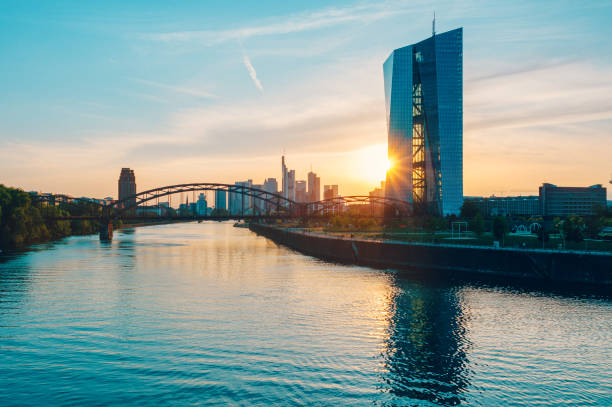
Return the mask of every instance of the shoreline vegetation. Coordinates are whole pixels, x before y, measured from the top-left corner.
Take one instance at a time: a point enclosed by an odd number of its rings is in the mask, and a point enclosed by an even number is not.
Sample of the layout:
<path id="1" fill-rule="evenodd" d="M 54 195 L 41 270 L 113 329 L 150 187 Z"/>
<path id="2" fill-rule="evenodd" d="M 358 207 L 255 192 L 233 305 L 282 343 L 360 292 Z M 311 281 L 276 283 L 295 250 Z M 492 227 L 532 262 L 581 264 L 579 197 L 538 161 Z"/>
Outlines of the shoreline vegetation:
<path id="1" fill-rule="evenodd" d="M 20 189 L 8 187 L 0 184 L 0 251 L 4 251 L 24 248 L 33 244 L 43 243 L 61 239 L 70 236 L 86 235 L 99 233 L 99 222 L 90 220 L 54 220 L 45 218 L 69 216 L 96 216 L 100 214 L 100 208 L 97 204 L 83 202 L 62 204 L 58 206 L 45 206 L 40 208 L 32 203 L 30 194 Z M 136 222 L 126 223 L 119 220 L 113 222 L 114 230 L 134 227 L 147 226 L 180 222 L 174 220 L 150 221 L 144 220 Z"/>
<path id="2" fill-rule="evenodd" d="M 425 215 L 387 222 L 357 213 L 346 213 L 333 216 L 327 221 L 301 221 L 277 223 L 276 226 L 283 228 L 294 228 L 325 235 L 348 238 L 397 241 L 421 243 L 471 245 L 476 246 L 538 249 L 612 252 L 612 239 L 601 235 L 604 228 L 612 226 L 612 219 L 608 210 L 603 210 L 590 217 L 582 217 L 572 216 L 564 219 L 556 218 L 546 220 L 540 217 L 531 218 L 498 216 L 484 217 L 478 212 L 467 212 L 463 207 L 461 217 L 452 216 L 444 218 Z M 529 226 L 535 224 L 539 227 L 530 230 Z M 457 227 L 461 222 L 461 232 Z"/>
<path id="3" fill-rule="evenodd" d="M 87 220 L 57 220 L 45 219 L 40 208 L 33 204 L 28 193 L 20 189 L 8 187 L 0 184 L 0 249 L 10 249 L 21 248 L 33 244 L 55 240 L 72 235 L 82 235 L 98 233 L 98 222 Z M 44 206 L 44 214 L 48 217 L 79 216 L 99 215 L 100 207 L 94 204 L 80 202 L 78 203 L 63 204 L 59 206 Z"/>

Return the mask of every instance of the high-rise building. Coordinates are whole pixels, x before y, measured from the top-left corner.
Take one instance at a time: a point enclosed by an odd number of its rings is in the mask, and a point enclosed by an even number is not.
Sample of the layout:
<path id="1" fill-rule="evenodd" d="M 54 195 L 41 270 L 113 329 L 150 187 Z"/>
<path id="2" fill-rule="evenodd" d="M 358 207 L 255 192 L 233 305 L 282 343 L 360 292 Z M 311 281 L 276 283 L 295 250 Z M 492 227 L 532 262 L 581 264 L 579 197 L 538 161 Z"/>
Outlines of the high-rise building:
<path id="1" fill-rule="evenodd" d="M 136 194 L 136 187 L 135 176 L 134 171 L 129 168 L 122 168 L 118 182 L 118 200 L 121 201 L 131 196 Z M 136 198 L 132 198 L 125 202 L 121 207 L 132 206 L 136 204 Z"/>
<path id="2" fill-rule="evenodd" d="M 208 214 L 207 211 L 207 202 L 206 197 L 204 193 L 200 193 L 198 199 L 196 203 L 196 211 L 198 216 L 205 216 Z"/>
<path id="3" fill-rule="evenodd" d="M 278 194 L 278 183 L 276 178 L 268 178 L 264 181 L 263 188 L 266 192 L 274 194 Z M 276 209 L 277 199 L 269 196 L 268 199 L 271 201 L 266 202 L 265 205 L 266 212 Z M 279 200 L 277 204 L 282 204 Z"/>
<path id="4" fill-rule="evenodd" d="M 385 198 L 385 182 L 381 180 L 380 186 L 369 192 L 369 196 L 371 200 L 372 214 L 376 216 L 382 216 L 384 213 L 384 204 L 375 199 L 378 198 Z"/>
<path id="5" fill-rule="evenodd" d="M 295 184 L 295 201 L 301 203 L 307 202 L 307 182 L 304 180 L 298 180 Z"/>
<path id="6" fill-rule="evenodd" d="M 262 199 L 254 197 L 251 197 L 251 205 L 254 210 L 253 214 L 264 214 L 265 212 L 265 205 L 266 201 Z M 260 190 L 265 190 L 263 184 L 252 184 L 252 188 Z"/>
<path id="7" fill-rule="evenodd" d="M 226 191 L 222 190 L 216 190 L 215 193 L 215 209 L 220 210 L 225 210 L 227 209 L 226 202 Z"/>
<path id="8" fill-rule="evenodd" d="M 229 192 L 229 212 L 234 215 L 241 214 L 248 214 L 252 212 L 252 200 L 250 195 L 239 192 Z M 235 185 L 238 186 L 252 187 L 252 180 L 249 179 L 248 181 L 239 182 L 235 182 Z"/>
<path id="9" fill-rule="evenodd" d="M 458 213 L 463 201 L 463 169 L 462 142 L 463 136 L 462 85 L 462 27 L 442 34 L 433 33 L 432 37 L 418 43 L 394 50 L 383 65 L 386 113 L 388 132 L 388 156 L 392 166 L 387 175 L 386 196 L 428 207 L 443 215 Z"/>
<path id="10" fill-rule="evenodd" d="M 287 176 L 287 198 L 290 200 L 295 201 L 296 197 L 295 190 L 295 186 L 296 182 L 295 177 L 295 170 L 289 170 Z"/>
<path id="11" fill-rule="evenodd" d="M 282 159 L 282 185 L 281 194 L 284 198 L 288 198 L 288 172 L 287 167 L 285 163 L 285 158 L 283 154 Z"/>
<path id="12" fill-rule="evenodd" d="M 264 185 L 264 190 L 269 193 L 278 194 L 278 184 L 276 178 L 267 178 L 264 182 L 263 187 Z"/>
<path id="13" fill-rule="evenodd" d="M 309 202 L 316 202 L 320 200 L 320 178 L 312 171 L 308 173 L 308 189 L 307 194 Z"/>
<path id="14" fill-rule="evenodd" d="M 339 196 L 338 191 L 339 191 L 338 186 L 339 185 L 324 185 L 324 198 L 325 200 L 335 198 Z"/>

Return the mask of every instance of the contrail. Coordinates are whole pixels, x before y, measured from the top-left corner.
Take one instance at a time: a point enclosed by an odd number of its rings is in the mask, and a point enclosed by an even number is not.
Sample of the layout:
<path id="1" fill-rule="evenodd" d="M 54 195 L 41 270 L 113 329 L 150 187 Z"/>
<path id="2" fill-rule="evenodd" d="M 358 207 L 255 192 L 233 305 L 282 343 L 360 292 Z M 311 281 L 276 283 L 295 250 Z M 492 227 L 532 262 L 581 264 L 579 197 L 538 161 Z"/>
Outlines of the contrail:
<path id="1" fill-rule="evenodd" d="M 257 77 L 257 74 L 250 60 L 247 55 L 243 52 L 243 61 L 246 67 L 249 72 L 249 74 L 255 85 L 259 90 L 263 92 L 263 87 L 261 83 Z"/>

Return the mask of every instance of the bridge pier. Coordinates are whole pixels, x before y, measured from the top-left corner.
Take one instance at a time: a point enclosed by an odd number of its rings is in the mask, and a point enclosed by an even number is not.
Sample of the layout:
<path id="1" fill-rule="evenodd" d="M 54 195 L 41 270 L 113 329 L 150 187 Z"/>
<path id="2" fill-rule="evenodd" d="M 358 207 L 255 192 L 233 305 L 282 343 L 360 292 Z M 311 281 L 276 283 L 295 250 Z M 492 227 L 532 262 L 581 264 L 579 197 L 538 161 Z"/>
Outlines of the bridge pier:
<path id="1" fill-rule="evenodd" d="M 112 221 L 101 220 L 99 228 L 99 237 L 101 241 L 111 241 L 113 236 L 113 225 Z"/>

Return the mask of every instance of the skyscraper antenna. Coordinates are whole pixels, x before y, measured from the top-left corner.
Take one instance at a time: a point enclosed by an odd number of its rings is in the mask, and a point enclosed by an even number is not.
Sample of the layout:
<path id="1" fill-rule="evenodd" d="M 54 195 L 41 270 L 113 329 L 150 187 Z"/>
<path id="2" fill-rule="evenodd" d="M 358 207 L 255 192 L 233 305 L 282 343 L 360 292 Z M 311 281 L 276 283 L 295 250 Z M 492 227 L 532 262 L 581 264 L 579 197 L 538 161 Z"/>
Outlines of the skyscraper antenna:
<path id="1" fill-rule="evenodd" d="M 435 36 L 435 12 L 434 10 L 432 25 L 432 36 Z"/>

